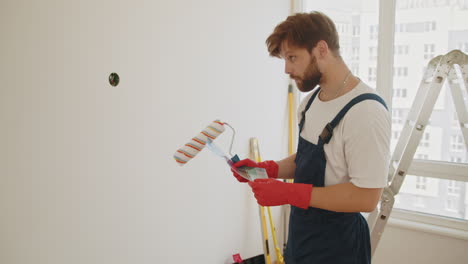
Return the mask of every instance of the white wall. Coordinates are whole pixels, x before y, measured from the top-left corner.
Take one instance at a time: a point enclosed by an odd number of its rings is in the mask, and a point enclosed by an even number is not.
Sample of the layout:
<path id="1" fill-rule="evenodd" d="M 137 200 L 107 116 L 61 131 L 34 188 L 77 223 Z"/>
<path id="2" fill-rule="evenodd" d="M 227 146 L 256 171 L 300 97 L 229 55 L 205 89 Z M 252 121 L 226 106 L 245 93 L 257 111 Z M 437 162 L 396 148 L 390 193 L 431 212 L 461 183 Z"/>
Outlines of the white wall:
<path id="1" fill-rule="evenodd" d="M 468 241 L 445 235 L 422 231 L 389 224 L 383 234 L 381 240 L 373 258 L 373 263 L 378 264 L 392 264 L 396 263 L 403 264 L 438 264 L 442 263 L 451 264 L 466 263 L 468 255 L 467 251 L 468 245 Z M 389 221 L 393 221 L 391 217 Z"/>
<path id="2" fill-rule="evenodd" d="M 285 155 L 287 150 L 287 80 L 280 60 L 269 58 L 264 42 L 274 27 L 289 14 L 289 1 L 220 1 L 214 0 L 192 1 L 112 1 L 108 0 L 54 1 L 2 0 L 0 4 L 0 122 L 0 263 L 16 264 L 67 263 L 230 263 L 230 255 L 240 252 L 244 258 L 261 253 L 260 229 L 256 204 L 248 187 L 236 182 L 225 164 L 206 150 L 184 167 L 178 167 L 172 157 L 173 152 L 217 117 L 237 128 L 235 151 L 242 156 L 247 156 L 249 137 L 259 137 L 263 159 L 277 159 Z M 106 80 L 111 72 L 117 72 L 121 78 L 120 86 L 111 87 Z M 219 145 L 226 148 L 230 133 L 226 132 L 218 140 Z"/>

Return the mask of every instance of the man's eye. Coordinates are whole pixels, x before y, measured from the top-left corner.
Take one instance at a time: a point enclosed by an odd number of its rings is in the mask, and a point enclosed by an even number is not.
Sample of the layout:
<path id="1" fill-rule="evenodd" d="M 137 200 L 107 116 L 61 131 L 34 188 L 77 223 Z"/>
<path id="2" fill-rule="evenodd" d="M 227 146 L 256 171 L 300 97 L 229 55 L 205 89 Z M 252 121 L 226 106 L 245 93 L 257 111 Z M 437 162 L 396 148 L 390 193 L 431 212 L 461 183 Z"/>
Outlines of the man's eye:
<path id="1" fill-rule="evenodd" d="M 292 63 L 296 58 L 296 56 L 289 56 L 288 58 Z"/>

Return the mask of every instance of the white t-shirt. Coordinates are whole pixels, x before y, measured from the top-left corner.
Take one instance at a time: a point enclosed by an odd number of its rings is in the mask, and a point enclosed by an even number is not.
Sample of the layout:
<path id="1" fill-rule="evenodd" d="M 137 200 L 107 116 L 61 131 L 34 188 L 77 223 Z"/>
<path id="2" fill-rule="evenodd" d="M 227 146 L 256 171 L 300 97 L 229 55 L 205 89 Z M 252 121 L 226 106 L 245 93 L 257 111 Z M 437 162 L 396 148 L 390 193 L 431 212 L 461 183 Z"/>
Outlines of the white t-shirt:
<path id="1" fill-rule="evenodd" d="M 348 182 L 362 188 L 382 188 L 387 186 L 387 176 L 389 168 L 390 152 L 391 118 L 389 112 L 381 103 L 374 100 L 364 100 L 351 107 L 335 128 L 330 142 L 324 145 L 324 150 L 327 161 L 325 175 L 325 186 Z M 357 96 L 364 93 L 377 93 L 373 89 L 360 81 L 357 86 L 345 94 L 335 99 L 325 102 L 321 101 L 317 95 L 305 116 L 305 124 L 301 134 L 304 139 L 316 145 L 318 138 L 326 124 L 332 121 L 342 108 L 350 101 Z M 300 122 L 302 116 L 301 114 L 315 90 L 302 101 L 298 109 L 298 121 Z"/>

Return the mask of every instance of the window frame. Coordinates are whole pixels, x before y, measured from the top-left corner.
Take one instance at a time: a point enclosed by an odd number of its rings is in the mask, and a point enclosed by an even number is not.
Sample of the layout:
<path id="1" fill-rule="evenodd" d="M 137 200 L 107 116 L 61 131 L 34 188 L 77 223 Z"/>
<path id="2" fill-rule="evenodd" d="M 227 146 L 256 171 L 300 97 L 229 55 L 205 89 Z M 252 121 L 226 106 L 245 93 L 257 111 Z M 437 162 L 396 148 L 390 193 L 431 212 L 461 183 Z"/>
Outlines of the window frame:
<path id="1" fill-rule="evenodd" d="M 395 26 L 396 10 L 396 6 L 397 0 L 379 0 L 379 30 L 377 68 L 377 90 L 384 98 L 391 112 L 392 108 L 392 103 L 394 99 L 392 95 L 393 85 L 393 74 L 387 74 L 394 65 Z M 414 159 L 408 170 L 407 174 L 423 177 L 430 177 L 442 179 L 454 180 L 464 182 L 468 182 L 468 164 L 460 163 L 453 163 L 441 161 L 423 160 Z M 415 221 L 425 225 L 429 224 L 433 226 L 429 229 L 434 230 L 434 226 L 444 226 L 446 228 L 454 228 L 463 230 L 465 233 L 460 237 L 468 241 L 468 221 L 462 219 L 454 221 L 448 221 L 446 217 L 393 208 L 392 213 L 397 220 L 404 220 L 410 218 L 410 220 Z M 406 222 L 399 221 L 399 225 Z"/>

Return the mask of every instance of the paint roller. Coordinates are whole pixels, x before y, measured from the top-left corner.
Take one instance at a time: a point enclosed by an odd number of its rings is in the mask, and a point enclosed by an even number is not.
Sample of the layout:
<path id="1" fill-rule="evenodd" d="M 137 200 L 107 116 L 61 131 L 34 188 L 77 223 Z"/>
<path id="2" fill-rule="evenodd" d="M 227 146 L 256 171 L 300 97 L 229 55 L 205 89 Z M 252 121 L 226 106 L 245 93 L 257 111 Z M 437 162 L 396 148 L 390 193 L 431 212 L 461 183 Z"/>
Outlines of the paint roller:
<path id="1" fill-rule="evenodd" d="M 235 136 L 235 131 L 232 126 L 225 122 L 221 122 L 220 120 L 215 120 L 190 141 L 176 151 L 173 156 L 175 160 L 181 167 L 193 158 L 206 146 L 215 154 L 223 158 L 228 163 L 232 170 L 236 171 L 241 176 L 250 181 L 259 178 L 268 178 L 268 176 L 265 169 L 261 168 L 243 166 L 243 167 L 236 168 L 233 164 L 240 160 L 238 155 L 233 155 L 231 152 Z M 230 157 L 225 154 L 220 148 L 216 146 L 213 142 L 219 135 L 225 131 L 225 126 L 228 126 L 233 132 L 229 151 Z"/>
<path id="2" fill-rule="evenodd" d="M 197 135 L 194 137 L 187 143 L 182 147 L 176 151 L 173 157 L 180 166 L 184 165 L 193 158 L 208 144 L 217 138 L 220 134 L 224 132 L 226 123 L 224 123 L 219 120 L 215 120 Z"/>

